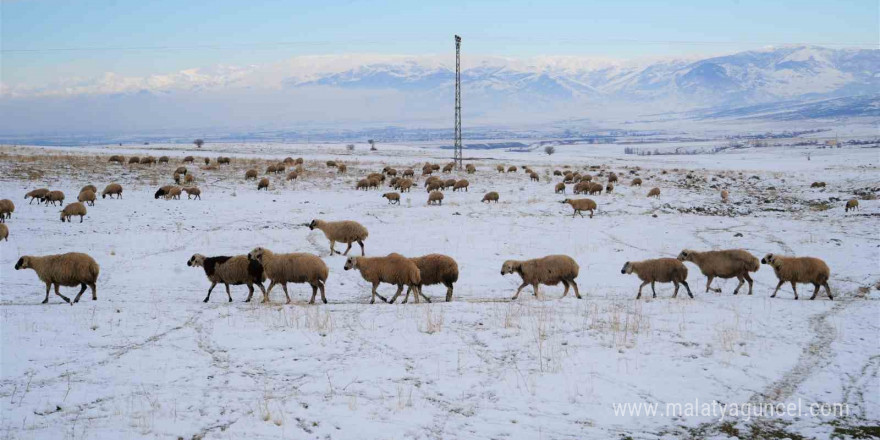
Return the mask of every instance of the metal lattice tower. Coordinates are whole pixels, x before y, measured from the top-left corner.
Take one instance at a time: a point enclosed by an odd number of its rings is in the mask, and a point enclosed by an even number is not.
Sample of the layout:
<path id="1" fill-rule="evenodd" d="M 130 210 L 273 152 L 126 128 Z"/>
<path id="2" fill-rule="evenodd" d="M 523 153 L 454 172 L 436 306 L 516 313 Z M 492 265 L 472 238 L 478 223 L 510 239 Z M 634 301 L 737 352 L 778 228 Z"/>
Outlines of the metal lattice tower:
<path id="1" fill-rule="evenodd" d="M 455 59 L 455 107 L 454 138 L 454 161 L 458 169 L 462 170 L 462 160 L 461 119 L 461 88 L 460 65 L 460 53 L 461 37 L 455 34 L 456 61 Z"/>

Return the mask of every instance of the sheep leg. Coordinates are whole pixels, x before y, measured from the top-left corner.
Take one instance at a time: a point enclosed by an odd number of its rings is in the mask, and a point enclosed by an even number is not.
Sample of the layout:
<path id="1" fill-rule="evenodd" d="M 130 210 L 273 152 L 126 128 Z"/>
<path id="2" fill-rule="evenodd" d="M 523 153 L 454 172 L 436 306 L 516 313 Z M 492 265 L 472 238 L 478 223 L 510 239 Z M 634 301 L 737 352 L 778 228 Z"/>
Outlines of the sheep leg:
<path id="1" fill-rule="evenodd" d="M 516 300 L 518 297 L 522 289 L 528 285 L 528 283 L 523 282 L 518 288 L 515 294 L 512 298 L 512 300 Z"/>
<path id="2" fill-rule="evenodd" d="M 642 290 L 644 286 L 650 283 L 650 281 L 645 281 L 640 285 L 639 290 L 637 296 L 637 300 L 641 298 Z"/>
<path id="3" fill-rule="evenodd" d="M 593 210 L 590 210 L 590 218 L 593 218 Z"/>
<path id="4" fill-rule="evenodd" d="M 820 284 L 814 283 L 815 290 L 814 291 L 814 292 L 810 298 L 810 300 L 815 300 L 816 297 L 820 289 Z"/>
<path id="5" fill-rule="evenodd" d="M 415 302 L 416 304 L 420 304 L 420 297 L 422 296 L 420 287 L 418 286 L 410 286 L 413 287 L 415 292 L 414 293 Z M 402 290 L 402 285 L 401 288 Z"/>
<path id="6" fill-rule="evenodd" d="M 745 278 L 749 285 L 749 290 L 748 295 L 752 295 L 753 280 L 752 279 L 748 273 L 747 271 L 743 276 Z"/>
<path id="7" fill-rule="evenodd" d="M 737 295 L 740 288 L 745 283 L 744 278 L 743 276 L 739 275 L 737 275 L 737 280 L 738 278 L 739 283 L 732 293 L 735 295 Z"/>
<path id="8" fill-rule="evenodd" d="M 245 302 L 250 302 L 250 299 L 251 301 L 255 288 L 254 290 L 253 285 L 252 283 L 248 283 L 247 286 L 249 290 L 249 293 L 247 299 L 246 298 Z"/>
<path id="9" fill-rule="evenodd" d="M 232 302 L 233 301 L 231 295 L 230 288 L 228 283 L 224 283 L 228 297 L 228 302 Z"/>
<path id="10" fill-rule="evenodd" d="M 532 284 L 533 287 L 534 295 L 537 299 L 538 295 L 538 289 L 539 285 L 537 282 Z"/>
<path id="11" fill-rule="evenodd" d="M 675 287 L 673 296 L 672 297 L 673 299 L 676 298 L 680 287 L 678 282 L 674 280 L 673 281 L 674 287 Z"/>
<path id="12" fill-rule="evenodd" d="M 317 284 L 311 284 L 312 290 L 313 288 L 313 293 L 311 298 L 309 302 L 309 304 L 314 304 L 316 296 L 317 296 L 318 287 Z"/>
<path id="13" fill-rule="evenodd" d="M 85 283 L 81 283 L 81 290 L 76 296 L 73 302 L 77 304 L 85 290 L 87 289 L 87 285 Z M 817 286 L 817 290 L 818 292 L 818 288 Z"/>
<path id="14" fill-rule="evenodd" d="M 365 256 L 365 251 L 364 244 L 362 240 L 357 240 L 357 241 L 361 248 L 362 252 L 362 256 Z M 397 204 L 399 204 L 399 200 L 398 199 Z"/>
<path id="15" fill-rule="evenodd" d="M 577 299 L 582 299 L 581 295 L 579 294 L 579 290 L 577 285 L 575 281 L 572 279 L 573 280 L 569 280 L 569 282 L 573 287 L 575 295 Z"/>
<path id="16" fill-rule="evenodd" d="M 335 246 L 335 242 L 336 241 L 332 240 L 330 242 L 330 254 L 331 256 L 335 254 L 336 252 L 334 248 Z"/>
<path id="17" fill-rule="evenodd" d="M 651 283 L 651 287 L 653 295 L 653 298 L 656 298 L 655 283 L 653 280 Z"/>
<path id="18" fill-rule="evenodd" d="M 451 302 L 453 297 L 453 285 L 454 284 L 451 283 L 447 284 L 446 302 Z"/>
<path id="19" fill-rule="evenodd" d="M 408 287 L 406 292 L 405 293 L 404 300 L 403 298 L 402 304 L 406 304 L 408 300 L 411 290 L 412 292 L 412 287 Z M 390 300 L 390 303 L 394 303 L 396 296 Z"/>
<path id="20" fill-rule="evenodd" d="M 350 241 L 347 245 L 346 251 L 342 254 L 345 256 L 347 255 L 350 250 L 352 246 L 352 244 Z"/>
<path id="21" fill-rule="evenodd" d="M 796 283 L 793 281 L 791 281 L 791 285 L 794 293 L 794 299 L 796 300 L 798 299 L 798 295 L 796 289 Z"/>
<path id="22" fill-rule="evenodd" d="M 280 283 L 285 294 L 286 298 L 286 303 L 289 304 L 291 303 L 291 299 L 290 299 L 286 285 L 288 283 L 284 282 L 282 283 Z"/>
<path id="23" fill-rule="evenodd" d="M 325 286 L 323 282 L 320 282 L 319 285 L 322 302 L 325 304 L 328 302 L 325 295 Z"/>
<path id="24" fill-rule="evenodd" d="M 431 303 L 431 302 L 430 298 L 425 295 L 422 290 L 422 286 L 419 286 L 419 293 L 424 300 L 429 303 Z"/>
<path id="25" fill-rule="evenodd" d="M 369 303 L 373 304 L 375 301 L 375 297 L 379 297 L 383 302 L 388 303 L 388 300 L 377 292 L 377 288 L 379 284 L 378 282 L 373 284 L 372 291 L 372 295 L 371 302 Z"/>
<path id="26" fill-rule="evenodd" d="M 687 282 L 683 280 L 680 283 L 684 285 L 690 298 L 694 298 L 689 288 L 689 286 Z"/>
<path id="27" fill-rule="evenodd" d="M 714 279 L 714 276 L 707 277 L 706 293 L 708 293 L 710 290 L 717 293 L 721 293 L 723 291 L 719 288 L 714 288 L 714 289 L 710 287 L 711 283 Z"/>
<path id="28" fill-rule="evenodd" d="M 392 297 L 388 303 L 394 303 L 394 302 L 399 296 L 402 292 L 403 290 L 403 286 L 404 285 L 400 284 L 396 292 Z M 407 297 L 409 293 L 409 292 L 412 288 L 413 287 L 409 287 L 407 293 Z"/>
<path id="29" fill-rule="evenodd" d="M 72 305 L 69 298 L 59 293 L 59 284 L 55 283 L 54 288 L 55 294 L 60 297 L 66 302 Z"/>
<path id="30" fill-rule="evenodd" d="M 44 304 L 48 303 L 50 290 L 51 288 L 51 283 L 47 282 L 46 285 L 46 295 L 44 301 L 42 301 L 42 304 Z"/>
<path id="31" fill-rule="evenodd" d="M 216 282 L 212 282 L 212 284 L 209 289 L 206 298 L 202 301 L 205 303 L 207 303 L 209 301 L 210 295 L 213 289 L 216 285 L 217 284 Z"/>
<path id="32" fill-rule="evenodd" d="M 562 297 L 563 298 L 567 296 L 569 289 L 569 283 L 565 280 L 561 280 L 561 281 L 564 286 L 564 291 Z"/>
<path id="33" fill-rule="evenodd" d="M 276 283 L 273 279 L 270 283 L 270 284 L 264 293 L 264 300 L 261 302 L 265 303 L 269 302 L 269 297 L 272 289 L 276 284 Z"/>
<path id="34" fill-rule="evenodd" d="M 775 298 L 777 293 L 780 288 L 784 283 L 784 281 L 782 280 L 780 280 L 776 288 L 771 296 L 771 298 Z"/>
<path id="35" fill-rule="evenodd" d="M 824 286 L 829 297 L 829 300 L 833 300 L 833 297 L 829 286 L 827 282 L 827 281 L 823 283 L 823 287 Z"/>

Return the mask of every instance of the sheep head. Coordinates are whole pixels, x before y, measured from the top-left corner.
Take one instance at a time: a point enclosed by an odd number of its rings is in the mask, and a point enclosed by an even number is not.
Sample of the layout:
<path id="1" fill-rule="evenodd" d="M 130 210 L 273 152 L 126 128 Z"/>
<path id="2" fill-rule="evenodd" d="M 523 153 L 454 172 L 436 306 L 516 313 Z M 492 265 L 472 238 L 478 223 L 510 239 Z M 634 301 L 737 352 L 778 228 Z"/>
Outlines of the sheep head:
<path id="1" fill-rule="evenodd" d="M 521 268 L 521 263 L 517 261 L 512 260 L 508 260 L 503 263 L 501 270 L 501 275 L 511 274 L 516 272 Z"/>
<path id="2" fill-rule="evenodd" d="M 631 262 L 626 262 L 621 270 L 621 274 L 632 274 L 633 270 L 633 267 Z"/>
<path id="3" fill-rule="evenodd" d="M 15 266 L 15 270 L 27 269 L 31 267 L 30 264 L 30 258 L 27 256 L 22 256 L 18 261 Z"/>
<path id="4" fill-rule="evenodd" d="M 770 265 L 771 267 L 775 267 L 775 261 L 776 257 L 771 253 L 767 253 L 764 258 L 761 259 L 761 263 L 764 264 Z"/>
<path id="5" fill-rule="evenodd" d="M 344 270 L 357 269 L 358 267 L 358 258 L 360 258 L 355 256 L 351 256 L 349 257 L 348 257 L 344 266 Z"/>
<path id="6" fill-rule="evenodd" d="M 691 261 L 693 251 L 688 249 L 685 249 L 681 251 L 677 257 L 678 261 Z"/>
<path id="7" fill-rule="evenodd" d="M 263 257 L 266 252 L 265 248 L 260 247 L 258 247 L 249 252 L 248 257 L 249 260 L 254 260 L 262 264 L 263 262 Z"/>
<path id="8" fill-rule="evenodd" d="M 189 260 L 186 264 L 191 267 L 196 267 L 203 266 L 205 259 L 204 255 L 198 254 L 194 254 Z"/>

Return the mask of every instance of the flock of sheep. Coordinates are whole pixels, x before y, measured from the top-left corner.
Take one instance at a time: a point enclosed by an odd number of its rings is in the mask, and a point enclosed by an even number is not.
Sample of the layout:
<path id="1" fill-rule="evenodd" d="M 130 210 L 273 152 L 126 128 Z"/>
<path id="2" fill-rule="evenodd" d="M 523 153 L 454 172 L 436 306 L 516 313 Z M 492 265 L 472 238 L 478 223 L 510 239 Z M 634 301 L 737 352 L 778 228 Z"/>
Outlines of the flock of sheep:
<path id="1" fill-rule="evenodd" d="M 674 283 L 676 298 L 681 284 L 693 299 L 687 280 L 688 269 L 683 262 L 694 263 L 707 278 L 706 293 L 711 289 L 714 278 L 739 279 L 734 294 L 747 282 L 751 296 L 753 283 L 750 273 L 758 271 L 761 263 L 771 266 L 779 281 L 771 297 L 788 281 L 797 300 L 797 283 L 813 284 L 815 289 L 810 299 L 815 299 L 822 286 L 833 300 L 829 285 L 830 269 L 821 259 L 810 257 L 792 257 L 768 254 L 760 261 L 745 250 L 704 251 L 683 250 L 676 258 L 664 258 L 624 263 L 621 274 L 635 274 L 642 281 L 636 299 L 641 298 L 642 288 L 649 284 L 656 299 L 655 283 Z M 403 303 L 407 302 L 411 292 L 416 303 L 430 300 L 422 291 L 423 286 L 443 284 L 447 288 L 446 301 L 452 301 L 454 284 L 459 278 L 458 263 L 448 256 L 435 253 L 411 259 L 397 253 L 379 257 L 366 257 L 364 241 L 369 237 L 367 229 L 356 221 L 327 221 L 315 219 L 307 226 L 322 231 L 330 243 L 330 254 L 340 253 L 335 248 L 336 243 L 348 245 L 342 255 L 347 255 L 355 242 L 360 246 L 361 256 L 348 256 L 343 270 L 358 270 L 363 279 L 372 285 L 370 304 L 374 303 L 377 296 L 383 301 L 393 303 L 407 287 Z M 262 291 L 264 302 L 268 302 L 272 289 L 280 284 L 290 304 L 287 283 L 308 284 L 313 288 L 309 304 L 314 304 L 318 291 L 326 304 L 325 285 L 330 270 L 320 257 L 306 253 L 276 253 L 259 246 L 245 255 L 207 257 L 197 253 L 188 260 L 187 266 L 202 268 L 211 284 L 204 302 L 208 302 L 216 284 L 223 284 L 231 303 L 230 285 L 247 285 L 249 292 L 246 302 L 252 299 L 255 285 Z M 91 289 L 93 301 L 97 299 L 97 282 L 99 266 L 92 257 L 81 252 L 45 256 L 21 256 L 14 269 L 33 269 L 46 287 L 45 304 L 53 286 L 56 295 L 68 303 L 77 303 L 87 288 Z M 516 300 L 524 287 L 531 286 L 536 297 L 539 284 L 554 286 L 563 283 L 563 298 L 572 287 L 576 298 L 581 298 L 576 281 L 579 271 L 577 262 L 567 255 L 551 255 L 541 258 L 521 261 L 509 260 L 502 264 L 501 275 L 518 273 L 522 281 L 511 300 Z M 372 173 L 357 182 L 355 190 L 378 188 L 389 177 L 389 186 L 400 191 L 382 194 L 390 204 L 400 204 L 400 192 L 409 192 L 414 184 L 415 172 L 410 167 L 399 174 L 394 168 L 386 167 L 379 173 Z M 612 192 L 619 178 L 614 172 L 609 173 L 606 186 L 593 181 L 593 176 L 572 171 L 555 170 L 554 175 L 563 177 L 555 187 L 555 193 L 566 193 L 566 184 L 574 184 L 574 194 Z M 422 168 L 429 204 L 442 203 L 444 189 L 468 191 L 469 183 L 466 179 L 443 179 L 431 175 L 442 168 L 437 164 L 426 163 Z M 94 206 L 97 190 L 92 184 L 81 188 L 77 202 L 64 206 L 60 220 L 69 222 L 72 216 L 79 216 L 82 223 L 87 204 Z M 265 169 L 267 174 L 281 174 L 291 167 L 286 180 L 296 180 L 303 172 L 303 159 L 288 158 Z M 196 186 L 184 187 L 166 185 L 157 190 L 155 198 L 178 199 L 182 191 L 199 200 L 201 192 Z M 24 197 L 46 204 L 64 203 L 64 192 L 41 188 L 27 193 Z M 574 199 L 567 198 L 561 202 L 571 205 L 575 216 L 589 210 L 591 219 L 598 206 L 594 200 L 586 198 Z M 0 239 L 8 239 L 8 229 L 5 223 L 15 209 L 11 200 L 0 200 Z M 102 198 L 122 198 L 123 187 L 111 182 L 102 193 Z M 176 183 L 192 183 L 194 179 L 182 165 L 172 174 Z M 169 163 L 167 155 L 157 158 L 130 158 L 128 163 L 153 164 Z M 381 283 L 397 286 L 396 292 L 390 300 L 376 292 Z M 82 287 L 73 301 L 59 292 L 59 286 Z M 343 174 L 348 170 L 345 164 L 329 161 L 325 164 Z M 499 202 L 499 193 L 492 191 L 484 195 L 482 202 Z M 245 180 L 256 180 L 260 173 L 250 168 L 245 174 Z M 517 172 L 517 167 L 498 165 L 497 172 Z M 268 189 L 270 182 L 265 176 L 258 183 L 257 190 Z M 541 180 L 537 173 L 525 166 L 525 171 L 531 180 Z M 648 197 L 659 197 L 661 189 L 654 187 L 648 193 Z M 858 202 L 853 199 L 846 206 L 846 211 L 858 208 Z M 110 162 L 125 163 L 124 156 L 111 156 Z M 217 164 L 230 164 L 231 158 L 219 157 Z M 642 178 L 635 177 L 630 186 L 642 186 Z M 467 164 L 467 174 L 475 174 L 476 166 Z M 729 195 L 725 189 L 720 194 L 723 202 L 727 202 Z M 441 171 L 451 172 L 455 164 L 447 164 Z M 196 159 L 188 155 L 183 162 L 192 163 Z M 210 167 L 210 160 L 205 158 L 205 166 Z"/>

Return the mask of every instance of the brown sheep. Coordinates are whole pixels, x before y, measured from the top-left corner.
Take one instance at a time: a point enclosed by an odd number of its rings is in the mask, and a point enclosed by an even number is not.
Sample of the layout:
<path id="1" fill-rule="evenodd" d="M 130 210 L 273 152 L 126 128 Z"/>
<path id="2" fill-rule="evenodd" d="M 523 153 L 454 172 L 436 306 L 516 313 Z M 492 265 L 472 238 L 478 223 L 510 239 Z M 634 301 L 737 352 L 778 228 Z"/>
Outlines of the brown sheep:
<path id="1" fill-rule="evenodd" d="M 400 204 L 400 194 L 396 192 L 390 192 L 382 195 L 382 197 L 387 199 L 389 204 Z"/>
<path id="2" fill-rule="evenodd" d="M 824 182 L 813 182 L 810 187 L 813 188 L 824 188 L 826 187 L 826 183 Z"/>
<path id="3" fill-rule="evenodd" d="M 269 165 L 266 169 L 265 174 L 275 174 L 276 172 L 276 166 L 274 165 Z"/>
<path id="4" fill-rule="evenodd" d="M 444 183 L 442 182 L 432 182 L 426 186 L 426 192 L 430 192 L 441 191 L 444 187 Z"/>
<path id="5" fill-rule="evenodd" d="M 407 168 L 409 169 L 404 170 L 402 174 L 403 177 L 414 177 L 414 170 L 411 168 Z"/>
<path id="6" fill-rule="evenodd" d="M 613 192 L 614 188 L 614 186 L 613 184 L 609 182 L 606 186 L 605 189 L 606 193 L 610 193 Z"/>
<path id="7" fill-rule="evenodd" d="M 265 189 L 267 192 L 269 187 L 270 182 L 269 179 L 264 177 L 258 183 L 257 191 L 258 190 Z"/>
<path id="8" fill-rule="evenodd" d="M 819 291 L 821 286 L 824 286 L 830 300 L 834 300 L 828 282 L 830 275 L 830 270 L 826 263 L 820 259 L 812 257 L 795 257 L 781 256 L 773 254 L 767 254 L 760 263 L 770 265 L 773 269 L 779 281 L 771 297 L 774 299 L 780 287 L 786 282 L 790 282 L 794 293 L 794 300 L 798 299 L 796 288 L 796 283 L 809 283 L 815 286 L 814 292 L 810 299 L 814 301 Z"/>
<path id="9" fill-rule="evenodd" d="M 65 197 L 64 193 L 60 191 L 50 191 L 42 200 L 47 204 L 52 203 L 53 206 L 55 206 L 55 202 L 59 202 L 59 205 L 63 205 L 63 200 L 64 202 Z"/>
<path id="10" fill-rule="evenodd" d="M 196 199 L 201 200 L 201 190 L 197 187 L 187 187 L 182 189 L 188 194 L 188 199 L 193 198 L 193 197 Z"/>
<path id="11" fill-rule="evenodd" d="M 111 183 L 105 187 L 102 193 L 102 199 L 108 197 L 109 195 L 111 199 L 115 198 L 112 196 L 116 195 L 118 198 L 122 198 L 123 189 L 122 186 L 116 183 Z"/>
<path id="12" fill-rule="evenodd" d="M 394 296 L 395 299 L 402 291 L 404 286 L 411 288 L 414 293 L 416 303 L 420 303 L 421 289 L 421 278 L 418 266 L 411 260 L 397 253 L 392 253 L 384 257 L 359 257 L 353 256 L 348 258 L 344 266 L 344 270 L 357 269 L 365 280 L 372 284 L 370 304 L 374 304 L 377 296 L 384 302 L 389 302 L 386 298 L 377 293 L 377 289 L 380 283 L 395 284 L 398 288 Z"/>
<path id="13" fill-rule="evenodd" d="M 229 157 L 222 157 L 222 156 L 217 158 L 217 163 L 220 165 L 226 164 L 230 164 L 231 162 L 231 158 Z M 205 157 L 205 162 L 206 166 L 208 164 L 210 159 L 206 158 Z"/>
<path id="14" fill-rule="evenodd" d="M 729 198 L 729 192 L 726 190 L 722 190 L 720 194 L 723 203 L 727 203 Z"/>
<path id="15" fill-rule="evenodd" d="M 320 290 L 322 302 L 326 304 L 325 285 L 329 272 L 325 263 L 317 256 L 305 253 L 276 254 L 261 246 L 252 250 L 248 255 L 248 259 L 258 262 L 262 265 L 266 278 L 271 281 L 264 294 L 264 303 L 269 301 L 269 295 L 276 284 L 280 284 L 285 294 L 288 305 L 291 301 L 287 289 L 287 283 L 309 283 L 314 292 L 308 304 L 314 304 L 318 290 Z"/>
<path id="16" fill-rule="evenodd" d="M 566 203 L 570 205 L 574 210 L 572 218 L 579 214 L 583 217 L 582 211 L 590 211 L 590 218 L 593 218 L 593 214 L 597 207 L 596 202 L 591 199 L 585 198 L 581 199 L 566 199 L 560 203 Z"/>
<path id="17" fill-rule="evenodd" d="M 174 172 L 174 173 L 182 175 L 186 175 L 188 171 L 186 167 L 182 166 L 179 166 Z"/>
<path id="18" fill-rule="evenodd" d="M 476 168 L 473 164 L 470 164 L 466 165 L 466 173 L 469 174 L 473 174 L 476 172 Z"/>
<path id="19" fill-rule="evenodd" d="M 0 223 L 0 240 L 4 240 L 5 239 L 8 243 L 8 239 L 9 233 L 8 226 L 4 223 Z"/>
<path id="20" fill-rule="evenodd" d="M 618 182 L 618 175 L 613 172 L 612 171 L 609 175 L 608 182 L 611 183 Z"/>
<path id="21" fill-rule="evenodd" d="M 345 174 L 347 171 L 347 165 L 343 164 L 338 164 L 337 169 L 337 173 L 341 174 Z"/>
<path id="22" fill-rule="evenodd" d="M 496 192 L 492 191 L 485 194 L 481 202 L 489 203 L 492 202 L 498 203 L 499 199 L 499 194 Z"/>
<path id="23" fill-rule="evenodd" d="M 589 185 L 588 189 L 588 193 L 591 195 L 599 194 L 603 191 L 603 187 L 600 183 L 590 182 Z"/>
<path id="24" fill-rule="evenodd" d="M 229 286 L 246 284 L 250 292 L 245 302 L 250 302 L 254 292 L 254 283 L 258 286 L 266 297 L 266 291 L 262 283 L 266 278 L 261 264 L 254 260 L 249 260 L 247 255 L 241 255 L 232 257 L 224 256 L 206 257 L 200 254 L 194 254 L 186 264 L 190 267 L 202 267 L 208 279 L 211 283 L 206 297 L 202 302 L 207 303 L 214 287 L 219 283 L 224 284 L 228 297 L 229 302 L 233 302 Z"/>
<path id="25" fill-rule="evenodd" d="M 369 173 L 366 178 L 370 180 L 376 180 L 380 182 L 384 182 L 385 180 L 385 175 L 381 173 Z"/>
<path id="26" fill-rule="evenodd" d="M 411 188 L 413 184 L 413 181 L 409 179 L 403 179 L 398 183 L 398 187 L 401 193 L 402 192 L 410 192 Z"/>
<path id="27" fill-rule="evenodd" d="M 140 161 L 139 157 L 135 156 L 134 156 L 130 158 L 128 162 L 130 164 L 136 164 L 140 163 Z"/>
<path id="28" fill-rule="evenodd" d="M 440 178 L 435 176 L 431 176 L 426 179 L 423 186 L 427 188 L 430 184 L 435 183 L 440 183 L 444 182 Z"/>
<path id="29" fill-rule="evenodd" d="M 381 182 L 379 179 L 373 178 L 369 178 L 368 180 L 367 178 L 368 184 L 368 189 L 379 189 Z"/>
<path id="30" fill-rule="evenodd" d="M 364 242 L 368 236 L 368 230 L 362 225 L 355 221 L 341 221 L 329 222 L 318 219 L 313 219 L 309 225 L 310 230 L 318 229 L 322 231 L 327 239 L 330 241 L 330 254 L 339 253 L 334 248 L 336 242 L 344 243 L 348 245 L 346 251 L 341 255 L 347 255 L 352 246 L 352 243 L 357 242 L 360 246 L 362 251 L 362 255 L 365 255 Z"/>
<path id="31" fill-rule="evenodd" d="M 845 212 L 849 212 L 850 210 L 859 211 L 859 203 L 857 199 L 851 199 L 846 202 L 845 208 Z"/>
<path id="32" fill-rule="evenodd" d="M 329 167 L 336 167 L 337 165 L 335 161 L 331 160 L 330 160 L 326 162 L 326 166 Z"/>
<path id="33" fill-rule="evenodd" d="M 181 175 L 180 174 L 175 172 L 172 177 L 175 183 L 176 184 L 180 184 L 180 179 Z"/>
<path id="34" fill-rule="evenodd" d="M 533 172 L 531 173 L 530 174 L 530 181 L 540 181 L 540 178 L 538 174 Z"/>
<path id="35" fill-rule="evenodd" d="M 153 165 L 156 161 L 156 159 L 155 158 L 151 156 L 148 156 L 141 159 L 140 163 L 144 165 Z"/>
<path id="36" fill-rule="evenodd" d="M 194 175 L 190 174 L 187 174 L 184 179 L 184 183 L 193 183 L 194 181 Z"/>
<path id="37" fill-rule="evenodd" d="M 29 203 L 30 205 L 35 199 L 39 199 L 40 202 L 42 202 L 45 196 L 49 193 L 49 189 L 45 188 L 39 188 L 26 193 L 25 198 L 26 200 L 29 196 L 31 199 Z"/>
<path id="38" fill-rule="evenodd" d="M 296 171 L 292 171 L 288 173 L 286 177 L 286 180 L 290 181 L 291 180 L 295 180 L 298 178 L 298 174 Z"/>
<path id="39" fill-rule="evenodd" d="M 442 201 L 444 198 L 443 192 L 437 191 L 429 194 L 428 203 L 428 205 L 434 204 L 438 205 L 442 205 Z"/>
<path id="40" fill-rule="evenodd" d="M 517 166 L 509 166 L 507 170 L 508 173 L 516 172 L 518 170 Z"/>
<path id="41" fill-rule="evenodd" d="M 158 158 L 158 163 L 161 164 L 167 164 L 169 161 L 170 160 L 168 156 L 160 156 L 159 160 Z"/>
<path id="42" fill-rule="evenodd" d="M 89 184 L 90 185 L 86 185 L 82 188 L 81 188 L 80 192 L 90 191 L 94 193 L 97 193 L 97 187 L 93 185 Z"/>
<path id="43" fill-rule="evenodd" d="M 457 179 L 448 179 L 443 182 L 443 189 L 445 190 L 449 188 L 454 188 L 457 181 L 455 180 Z"/>
<path id="44" fill-rule="evenodd" d="M 0 222 L 6 221 L 4 219 L 10 218 L 15 209 L 14 203 L 8 199 L 0 200 Z"/>
<path id="45" fill-rule="evenodd" d="M 496 168 L 496 169 L 499 173 L 503 173 L 505 172 L 505 168 L 504 165 L 498 165 Z"/>
<path id="46" fill-rule="evenodd" d="M 185 163 L 193 163 L 194 161 L 194 157 L 192 156 L 187 156 L 183 158 L 182 162 Z"/>
<path id="47" fill-rule="evenodd" d="M 86 203 L 87 205 L 94 206 L 95 200 L 96 200 L 96 196 L 95 192 L 89 190 L 81 192 L 78 196 L 78 201 L 82 203 Z"/>
<path id="48" fill-rule="evenodd" d="M 429 298 L 423 294 L 423 286 L 428 285 L 442 284 L 447 287 L 446 298 L 446 302 L 452 302 L 454 283 L 458 281 L 459 273 L 458 265 L 455 260 L 448 256 L 440 254 L 429 254 L 420 257 L 412 258 L 411 259 L 419 269 L 421 281 L 419 285 L 420 292 L 425 300 L 431 302 Z M 404 305 L 407 301 L 412 289 L 408 288 L 403 301 Z M 390 300 L 390 303 L 394 303 L 396 296 Z"/>
<path id="49" fill-rule="evenodd" d="M 295 159 L 294 163 L 297 165 L 301 165 L 305 162 L 304 161 L 302 157 L 298 157 L 300 158 Z"/>
<path id="50" fill-rule="evenodd" d="M 739 283 L 733 292 L 735 296 L 746 280 L 749 285 L 749 295 L 752 294 L 753 281 L 749 274 L 760 269 L 759 260 L 747 251 L 740 249 L 732 249 L 716 251 L 707 251 L 701 252 L 685 249 L 680 252 L 677 259 L 683 262 L 688 261 L 696 264 L 707 278 L 706 291 L 712 290 L 718 293 L 722 293 L 720 288 L 711 289 L 710 285 L 715 277 L 724 279 L 737 278 Z"/>
<path id="51" fill-rule="evenodd" d="M 453 191 L 464 190 L 468 193 L 469 181 L 465 179 L 461 179 L 457 181 L 456 181 L 453 187 Z"/>
<path id="52" fill-rule="evenodd" d="M 154 199 L 158 199 L 161 197 L 165 197 L 170 191 L 173 186 L 171 185 L 166 185 L 159 188 L 154 195 Z"/>
<path id="53" fill-rule="evenodd" d="M 451 173 L 455 166 L 455 164 L 454 163 L 450 163 L 448 164 L 447 164 L 442 168 L 442 172 L 445 173 Z"/>
<path id="54" fill-rule="evenodd" d="M 672 282 L 675 287 L 674 293 L 672 297 L 676 299 L 679 289 L 679 284 L 684 285 L 689 296 L 693 299 L 693 296 L 686 281 L 688 272 L 687 268 L 683 263 L 676 259 L 672 258 L 662 258 L 633 262 L 626 262 L 621 270 L 621 274 L 630 274 L 635 273 L 642 282 L 639 288 L 637 299 L 641 298 L 642 288 L 650 282 L 654 299 L 656 297 L 655 282 L 667 283 Z"/>
<path id="55" fill-rule="evenodd" d="M 28 269 L 33 269 L 37 274 L 40 280 L 46 284 L 46 295 L 43 304 L 48 303 L 49 293 L 53 283 L 55 294 L 68 303 L 71 303 L 70 299 L 59 293 L 59 286 L 72 287 L 80 285 L 81 290 L 72 303 L 77 303 L 87 288 L 91 288 L 92 300 L 97 300 L 96 283 L 100 270 L 99 266 L 92 257 L 82 253 L 65 253 L 67 254 L 49 255 L 40 257 L 30 256 L 22 256 L 15 265 L 15 270 Z"/>
<path id="56" fill-rule="evenodd" d="M 125 162 L 125 160 L 124 156 L 118 155 L 112 155 L 111 157 L 110 155 L 108 162 L 117 163 L 121 164 Z"/>
<path id="57" fill-rule="evenodd" d="M 632 180 L 631 185 L 632 186 L 637 186 L 641 187 L 642 183 L 642 179 L 640 178 L 636 178 Z"/>
<path id="58" fill-rule="evenodd" d="M 251 179 L 256 180 L 258 176 L 258 171 L 255 169 L 250 169 L 246 171 L 245 176 L 245 180 L 249 180 Z"/>
<path id="59" fill-rule="evenodd" d="M 362 189 L 366 191 L 370 189 L 370 185 L 371 181 L 367 179 L 360 179 L 356 184 L 356 190 L 358 190 Z"/>
<path id="60" fill-rule="evenodd" d="M 562 282 L 565 288 L 562 298 L 566 296 L 569 290 L 569 285 L 573 286 L 576 297 L 582 299 L 575 280 L 579 272 L 579 266 L 573 259 L 565 255 L 551 255 L 536 259 L 522 261 L 508 260 L 503 263 L 501 270 L 501 275 L 517 273 L 521 276 L 523 282 L 518 288 L 511 300 L 516 300 L 522 289 L 529 285 L 533 286 L 535 296 L 538 297 L 538 285 L 541 284 L 554 286 Z"/>
<path id="61" fill-rule="evenodd" d="M 204 161 L 205 166 L 208 166 L 210 163 L 210 159 L 206 157 L 205 156 Z M 222 158 L 218 158 L 218 164 L 223 163 L 219 161 Z"/>
<path id="62" fill-rule="evenodd" d="M 557 194 L 561 194 L 559 193 L 565 194 L 566 190 L 566 186 L 564 182 L 560 182 L 555 185 L 555 193 Z"/>
<path id="63" fill-rule="evenodd" d="M 654 187 L 649 191 L 648 195 L 649 199 L 650 197 L 654 197 L 659 198 L 660 196 L 660 189 L 656 187 Z"/>
<path id="64" fill-rule="evenodd" d="M 178 186 L 172 186 L 164 195 L 165 200 L 170 200 L 175 199 L 179 200 L 182 193 L 182 188 Z"/>
<path id="65" fill-rule="evenodd" d="M 585 193 L 589 193 L 592 184 L 589 182 L 579 182 L 573 186 L 573 193 L 576 195 Z M 565 185 L 564 181 L 562 184 Z"/>
<path id="66" fill-rule="evenodd" d="M 291 157 L 286 157 L 282 162 L 287 165 L 289 166 L 295 164 L 295 160 Z"/>

